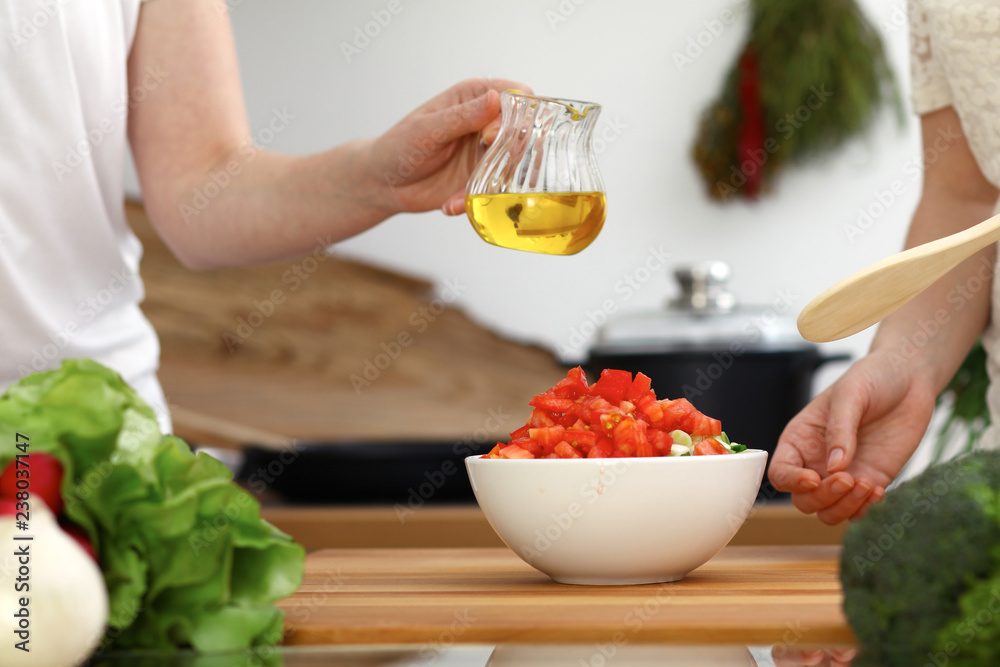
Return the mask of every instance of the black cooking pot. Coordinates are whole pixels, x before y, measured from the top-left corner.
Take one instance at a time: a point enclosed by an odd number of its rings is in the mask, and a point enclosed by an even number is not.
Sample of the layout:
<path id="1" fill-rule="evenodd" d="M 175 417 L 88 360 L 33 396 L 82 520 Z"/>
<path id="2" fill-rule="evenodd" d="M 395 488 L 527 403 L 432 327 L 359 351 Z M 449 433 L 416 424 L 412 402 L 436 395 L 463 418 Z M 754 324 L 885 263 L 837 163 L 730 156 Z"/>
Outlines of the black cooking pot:
<path id="1" fill-rule="evenodd" d="M 787 422 L 811 400 L 815 371 L 826 362 L 848 360 L 848 355 L 822 355 L 818 347 L 802 339 L 787 312 L 793 304 L 781 295 L 767 307 L 741 307 L 725 288 L 730 271 L 723 262 L 710 262 L 676 269 L 675 275 L 680 285 L 680 296 L 668 303 L 666 310 L 609 320 L 583 365 L 589 377 L 596 378 L 605 367 L 646 373 L 659 398 L 686 398 L 703 413 L 722 421 L 723 428 L 732 441 L 770 452 L 768 461 Z M 785 498 L 765 479 L 757 500 Z"/>

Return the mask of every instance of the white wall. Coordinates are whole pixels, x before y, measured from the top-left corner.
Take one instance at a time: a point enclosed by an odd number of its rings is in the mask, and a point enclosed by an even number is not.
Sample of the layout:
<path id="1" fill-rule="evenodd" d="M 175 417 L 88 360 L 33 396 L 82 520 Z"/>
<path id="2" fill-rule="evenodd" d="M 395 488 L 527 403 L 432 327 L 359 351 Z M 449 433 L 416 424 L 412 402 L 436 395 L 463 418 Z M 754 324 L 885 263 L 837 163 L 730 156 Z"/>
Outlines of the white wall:
<path id="1" fill-rule="evenodd" d="M 818 292 L 852 272 L 899 249 L 921 183 L 906 164 L 919 154 L 918 127 L 913 116 L 901 130 L 887 113 L 872 132 L 822 163 L 787 170 L 775 191 L 755 203 L 717 204 L 708 200 L 689 154 L 700 112 L 714 96 L 746 33 L 745 16 L 727 25 L 716 23 L 726 9 L 742 9 L 742 1 L 564 0 L 485 2 L 450 0 L 396 0 L 402 9 L 349 63 L 342 50 L 390 1 L 230 0 L 250 118 L 256 129 L 264 126 L 278 107 L 295 117 L 267 148 L 301 154 L 382 132 L 414 107 L 457 81 L 468 77 L 499 76 L 527 82 L 540 94 L 598 101 L 604 106 L 601 125 L 622 129 L 598 158 L 608 191 L 608 219 L 600 238 L 589 248 L 574 257 L 553 257 L 498 249 L 479 240 L 467 220 L 434 213 L 399 216 L 338 247 L 341 253 L 438 281 L 456 280 L 465 287 L 458 303 L 480 322 L 516 338 L 555 347 L 569 343 L 572 334 L 609 298 L 622 310 L 656 308 L 674 293 L 673 281 L 663 269 L 628 300 L 613 285 L 645 263 L 652 248 L 664 248 L 676 263 L 719 258 L 733 266 L 733 287 L 745 303 L 769 304 L 784 290 L 793 294 L 792 317 Z M 879 28 L 904 91 L 909 88 L 904 0 L 862 0 L 862 5 Z M 850 239 L 845 229 L 868 206 L 879 214 L 878 195 L 898 180 L 902 191 L 861 236 Z M 867 332 L 828 347 L 860 354 L 871 339 Z M 706 46 L 682 69 L 673 60 L 700 39 Z"/>

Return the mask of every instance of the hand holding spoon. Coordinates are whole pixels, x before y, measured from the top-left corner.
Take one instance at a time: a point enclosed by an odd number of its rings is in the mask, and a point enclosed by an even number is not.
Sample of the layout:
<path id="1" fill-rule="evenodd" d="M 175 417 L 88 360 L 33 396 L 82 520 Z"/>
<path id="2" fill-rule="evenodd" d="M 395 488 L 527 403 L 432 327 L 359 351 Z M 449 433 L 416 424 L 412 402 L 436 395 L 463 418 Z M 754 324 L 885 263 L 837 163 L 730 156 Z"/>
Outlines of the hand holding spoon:
<path id="1" fill-rule="evenodd" d="M 924 290 L 962 261 L 981 249 L 1000 240 L 1000 213 L 968 229 L 909 249 L 881 260 L 840 281 L 817 296 L 801 312 L 797 321 L 799 331 L 805 339 L 815 342 L 828 342 L 852 335 L 869 327 L 885 318 Z"/>

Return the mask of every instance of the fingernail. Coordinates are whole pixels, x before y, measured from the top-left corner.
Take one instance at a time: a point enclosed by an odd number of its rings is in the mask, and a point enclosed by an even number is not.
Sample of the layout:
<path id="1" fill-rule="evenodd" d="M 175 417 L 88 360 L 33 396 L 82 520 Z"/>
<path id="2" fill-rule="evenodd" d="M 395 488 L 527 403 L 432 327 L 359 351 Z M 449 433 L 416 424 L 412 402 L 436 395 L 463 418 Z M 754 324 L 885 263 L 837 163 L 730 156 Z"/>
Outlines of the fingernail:
<path id="1" fill-rule="evenodd" d="M 853 487 L 846 481 L 842 479 L 838 479 L 832 484 L 831 488 L 832 492 L 839 495 L 845 493 Z"/>
<path id="2" fill-rule="evenodd" d="M 871 492 L 873 487 L 871 483 L 866 480 L 861 480 L 856 483 L 855 489 L 858 494 L 862 496 L 866 495 Z"/>
<path id="3" fill-rule="evenodd" d="M 828 460 L 828 470 L 832 470 L 841 463 L 844 457 L 844 453 L 842 449 L 838 448 L 833 448 L 830 453 Z"/>
<path id="4" fill-rule="evenodd" d="M 820 484 L 814 480 L 805 480 L 800 485 L 804 490 L 809 491 L 816 489 Z"/>

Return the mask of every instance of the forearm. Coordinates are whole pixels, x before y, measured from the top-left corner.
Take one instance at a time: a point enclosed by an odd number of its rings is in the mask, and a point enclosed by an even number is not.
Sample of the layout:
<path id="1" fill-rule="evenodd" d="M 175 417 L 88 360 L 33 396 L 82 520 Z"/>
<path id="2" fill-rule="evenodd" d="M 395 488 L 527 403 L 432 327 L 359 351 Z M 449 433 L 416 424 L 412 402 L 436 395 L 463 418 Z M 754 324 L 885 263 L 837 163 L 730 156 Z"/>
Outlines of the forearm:
<path id="1" fill-rule="evenodd" d="M 318 244 L 336 241 L 379 222 L 394 211 L 384 208 L 388 186 L 380 176 L 373 177 L 369 157 L 371 141 L 359 141 L 308 157 L 292 157 L 261 150 L 253 144 L 243 100 L 233 38 L 225 6 L 217 0 L 172 0 L 143 3 L 128 65 L 130 90 L 144 90 L 143 98 L 130 105 L 129 134 L 146 208 L 157 231 L 182 262 L 193 268 L 252 264 L 274 261 L 312 251 Z M 144 75 L 151 67 L 164 73 L 157 85 L 144 89 Z M 294 120 L 275 114 L 266 128 L 275 133 Z"/>
<path id="2" fill-rule="evenodd" d="M 257 149 L 247 141 L 231 149 L 207 169 L 178 180 L 172 190 L 161 189 L 145 199 L 152 221 L 177 257 L 191 269 L 265 263 L 305 254 L 360 233 L 397 212 L 389 184 L 368 172 L 368 141 L 356 141 L 313 156 L 295 157 Z"/>
<path id="3" fill-rule="evenodd" d="M 528 88 L 516 81 L 475 79 L 460 82 L 414 110 L 377 139 L 353 142 L 309 157 L 291 157 L 256 149 L 250 141 L 232 33 L 224 4 L 219 0 L 172 0 L 143 3 L 128 65 L 130 90 L 143 90 L 143 98 L 130 103 L 128 131 L 146 207 L 156 229 L 182 262 L 194 268 L 263 263 L 312 252 L 365 230 L 397 212 L 441 210 L 458 215 L 463 209 L 463 192 L 480 138 L 485 141 L 500 122 L 500 90 Z M 164 74 L 154 87 L 143 88 L 145 73 L 155 67 Z"/>
<path id="4" fill-rule="evenodd" d="M 895 367 L 907 366 L 925 376 L 935 392 L 940 392 L 952 377 L 973 344 L 982 333 L 989 319 L 991 286 L 996 250 L 992 245 L 966 260 L 888 318 L 880 325 L 870 349 L 891 355 Z M 977 201 L 925 198 L 916 210 L 905 247 L 913 247 L 962 230 L 981 222 L 992 214 L 992 205 Z"/>
<path id="5" fill-rule="evenodd" d="M 967 259 L 883 322 L 873 341 L 872 350 L 891 355 L 894 367 L 905 365 L 923 376 L 936 393 L 947 384 L 973 344 L 982 333 L 990 317 L 991 287 L 996 248 L 991 246 Z M 909 248 L 967 229 L 990 217 L 997 202 L 998 190 L 984 178 L 962 130 L 960 120 L 953 108 L 947 107 L 922 117 L 922 130 L 925 155 L 936 156 L 926 162 L 922 195 L 912 220 L 906 243 Z"/>

